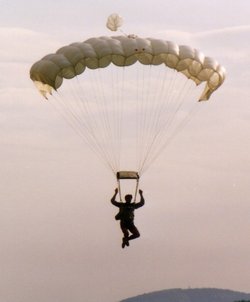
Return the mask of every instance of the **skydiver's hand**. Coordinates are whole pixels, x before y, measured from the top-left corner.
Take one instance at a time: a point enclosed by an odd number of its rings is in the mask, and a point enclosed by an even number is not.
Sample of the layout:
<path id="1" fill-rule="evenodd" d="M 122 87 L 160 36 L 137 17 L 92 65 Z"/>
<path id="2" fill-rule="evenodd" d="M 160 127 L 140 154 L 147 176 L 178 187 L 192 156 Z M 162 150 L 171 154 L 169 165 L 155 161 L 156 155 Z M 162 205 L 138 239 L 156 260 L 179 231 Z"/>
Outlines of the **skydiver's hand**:
<path id="1" fill-rule="evenodd" d="M 118 188 L 115 189 L 115 194 L 119 193 L 118 192 Z"/>
<path id="2" fill-rule="evenodd" d="M 140 188 L 139 193 L 141 196 L 143 193 L 143 192 Z"/>

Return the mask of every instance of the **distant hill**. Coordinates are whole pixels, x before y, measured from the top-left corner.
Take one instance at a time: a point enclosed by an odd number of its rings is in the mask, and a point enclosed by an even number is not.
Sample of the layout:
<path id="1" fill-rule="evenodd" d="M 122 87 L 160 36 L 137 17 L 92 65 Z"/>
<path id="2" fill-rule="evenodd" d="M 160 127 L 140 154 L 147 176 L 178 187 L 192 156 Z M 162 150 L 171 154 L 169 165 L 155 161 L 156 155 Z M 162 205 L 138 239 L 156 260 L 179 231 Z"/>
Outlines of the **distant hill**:
<path id="1" fill-rule="evenodd" d="M 199 289 L 172 289 L 154 292 L 133 297 L 120 301 L 121 302 L 233 302 L 238 301 L 238 302 L 250 300 L 250 294 L 228 290 L 212 288 L 201 288 Z"/>

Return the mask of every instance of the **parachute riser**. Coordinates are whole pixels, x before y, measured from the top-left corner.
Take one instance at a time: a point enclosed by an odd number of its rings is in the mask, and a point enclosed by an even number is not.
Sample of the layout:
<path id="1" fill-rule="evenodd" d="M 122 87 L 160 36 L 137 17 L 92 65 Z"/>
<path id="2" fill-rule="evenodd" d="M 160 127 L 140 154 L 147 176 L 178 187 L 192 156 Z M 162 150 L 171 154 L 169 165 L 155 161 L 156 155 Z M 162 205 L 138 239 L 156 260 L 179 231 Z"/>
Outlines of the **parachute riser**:
<path id="1" fill-rule="evenodd" d="M 134 196 L 134 202 L 136 202 L 136 198 L 138 193 L 139 185 L 139 180 L 140 178 L 138 173 L 133 171 L 120 171 L 116 173 L 118 188 L 119 195 L 120 199 L 120 201 L 122 201 L 121 184 L 120 180 L 123 179 L 134 179 L 136 180 L 136 184 Z"/>

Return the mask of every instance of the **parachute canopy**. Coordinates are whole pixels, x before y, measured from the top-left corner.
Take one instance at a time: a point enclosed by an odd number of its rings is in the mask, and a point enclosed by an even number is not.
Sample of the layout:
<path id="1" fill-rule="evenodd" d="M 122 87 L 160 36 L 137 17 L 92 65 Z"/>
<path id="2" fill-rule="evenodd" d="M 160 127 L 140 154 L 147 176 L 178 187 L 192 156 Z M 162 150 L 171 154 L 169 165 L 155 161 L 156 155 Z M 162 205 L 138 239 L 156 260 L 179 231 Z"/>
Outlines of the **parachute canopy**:
<path id="1" fill-rule="evenodd" d="M 74 130 L 101 158 L 119 179 L 135 178 L 141 176 L 164 149 L 170 141 L 184 126 L 196 108 L 197 100 L 201 101 L 209 99 L 211 95 L 223 82 L 225 78 L 225 70 L 216 60 L 205 56 L 199 51 L 192 47 L 154 38 L 142 38 L 132 35 L 110 36 L 94 37 L 82 42 L 73 43 L 47 55 L 33 65 L 30 70 L 30 77 L 42 95 L 59 111 Z M 107 25 L 111 30 L 116 30 L 123 23 L 119 15 L 111 15 L 108 20 Z M 137 171 L 131 174 L 125 173 L 117 174 L 118 171 Z"/>
<path id="2" fill-rule="evenodd" d="M 128 66 L 138 62 L 144 65 L 158 65 L 163 64 L 168 68 L 174 69 L 193 81 L 198 85 L 202 82 L 206 83 L 205 88 L 199 100 L 208 100 L 212 93 L 223 83 L 225 76 L 225 70 L 217 61 L 209 57 L 204 56 L 201 52 L 189 46 L 181 45 L 179 46 L 173 42 L 150 38 L 143 38 L 126 36 L 105 37 L 91 38 L 81 43 L 74 43 L 61 48 L 54 54 L 49 54 L 33 65 L 30 71 L 30 76 L 37 86 L 38 90 L 46 97 L 47 93 L 51 93 L 53 89 L 57 90 L 62 85 L 63 79 L 71 79 L 84 72 L 86 68 L 93 69 L 102 68 L 106 67 L 112 63 L 117 66 L 122 67 Z"/>

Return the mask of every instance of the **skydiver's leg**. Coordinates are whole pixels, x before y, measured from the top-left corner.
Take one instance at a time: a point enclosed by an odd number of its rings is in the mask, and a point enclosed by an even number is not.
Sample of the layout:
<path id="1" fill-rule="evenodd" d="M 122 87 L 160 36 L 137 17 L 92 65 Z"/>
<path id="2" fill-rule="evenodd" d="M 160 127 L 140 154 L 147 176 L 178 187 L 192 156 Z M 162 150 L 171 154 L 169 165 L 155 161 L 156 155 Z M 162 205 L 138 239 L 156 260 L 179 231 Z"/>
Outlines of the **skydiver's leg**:
<path id="1" fill-rule="evenodd" d="M 125 245 L 129 246 L 129 232 L 126 226 L 121 222 L 120 227 L 121 225 L 121 229 L 122 231 L 124 236 L 122 242 L 122 248 L 126 247 L 125 246 Z"/>
<path id="2" fill-rule="evenodd" d="M 129 232 L 127 228 L 123 227 L 121 229 L 124 235 L 124 238 L 129 238 Z"/>
<path id="3" fill-rule="evenodd" d="M 134 224 L 131 224 L 129 228 L 129 231 L 133 234 L 129 236 L 128 239 L 128 240 L 132 240 L 140 237 L 140 234 L 138 230 Z"/>

